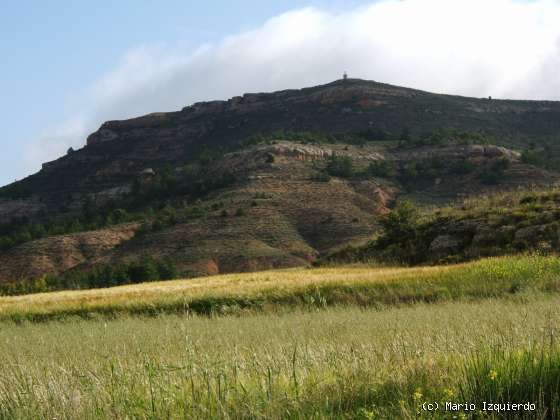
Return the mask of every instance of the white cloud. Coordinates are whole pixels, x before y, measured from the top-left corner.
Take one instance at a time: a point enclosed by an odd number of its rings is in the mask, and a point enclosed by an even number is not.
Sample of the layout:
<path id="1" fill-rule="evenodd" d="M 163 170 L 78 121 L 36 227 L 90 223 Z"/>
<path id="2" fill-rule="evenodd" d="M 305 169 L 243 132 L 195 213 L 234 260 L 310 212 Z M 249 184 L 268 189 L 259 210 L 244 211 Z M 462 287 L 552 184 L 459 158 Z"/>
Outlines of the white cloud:
<path id="1" fill-rule="evenodd" d="M 560 2 L 553 0 L 386 0 L 340 13 L 333 13 L 314 8 L 296 10 L 274 17 L 255 30 L 227 37 L 217 44 L 202 46 L 195 51 L 188 51 L 179 46 L 143 46 L 127 52 L 117 66 L 76 97 L 71 107 L 77 112 L 58 127 L 47 131 L 28 148 L 26 158 L 29 170 L 36 170 L 42 162 L 63 154 L 69 146 L 79 147 L 85 143 L 85 137 L 105 120 L 126 118 L 157 111 L 175 110 L 199 100 L 223 99 L 249 91 L 266 91 L 307 86 L 332 81 L 347 70 L 350 76 L 440 92 L 474 96 L 487 96 L 530 99 L 560 99 Z"/>

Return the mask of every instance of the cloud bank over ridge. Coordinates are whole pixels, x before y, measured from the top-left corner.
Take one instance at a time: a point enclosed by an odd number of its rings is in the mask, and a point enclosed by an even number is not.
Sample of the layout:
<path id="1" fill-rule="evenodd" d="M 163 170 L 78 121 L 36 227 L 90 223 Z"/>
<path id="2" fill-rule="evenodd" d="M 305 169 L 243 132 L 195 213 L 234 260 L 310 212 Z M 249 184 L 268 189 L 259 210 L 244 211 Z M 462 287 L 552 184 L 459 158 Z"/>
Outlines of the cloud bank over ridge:
<path id="1" fill-rule="evenodd" d="M 311 8 L 294 10 L 272 18 L 254 30 L 226 37 L 216 44 L 203 45 L 193 51 L 178 45 L 145 45 L 126 52 L 114 69 L 101 76 L 94 84 L 75 94 L 69 101 L 69 118 L 58 125 L 47 129 L 26 150 L 25 159 L 26 169 L 31 172 L 40 168 L 40 164 L 64 154 L 68 147 L 78 148 L 84 145 L 86 136 L 106 120 L 127 118 L 152 112 L 176 110 L 199 100 L 223 99 L 243 93 L 309 86 L 336 80 L 346 69 L 350 76 L 438 92 L 474 96 L 489 96 L 519 99 L 541 99 L 560 100 L 560 2 L 555 0 L 384 0 L 370 5 L 340 12 Z"/>

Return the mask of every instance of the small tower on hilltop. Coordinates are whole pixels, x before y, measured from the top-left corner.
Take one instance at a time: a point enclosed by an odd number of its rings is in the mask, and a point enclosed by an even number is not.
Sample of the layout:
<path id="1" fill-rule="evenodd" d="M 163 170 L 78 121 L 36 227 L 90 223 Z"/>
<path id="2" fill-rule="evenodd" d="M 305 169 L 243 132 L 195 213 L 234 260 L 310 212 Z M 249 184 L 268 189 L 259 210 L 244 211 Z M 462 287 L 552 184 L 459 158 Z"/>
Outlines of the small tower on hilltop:
<path id="1" fill-rule="evenodd" d="M 343 81 L 347 81 L 348 77 L 347 73 L 348 72 L 344 71 L 343 76 Z"/>

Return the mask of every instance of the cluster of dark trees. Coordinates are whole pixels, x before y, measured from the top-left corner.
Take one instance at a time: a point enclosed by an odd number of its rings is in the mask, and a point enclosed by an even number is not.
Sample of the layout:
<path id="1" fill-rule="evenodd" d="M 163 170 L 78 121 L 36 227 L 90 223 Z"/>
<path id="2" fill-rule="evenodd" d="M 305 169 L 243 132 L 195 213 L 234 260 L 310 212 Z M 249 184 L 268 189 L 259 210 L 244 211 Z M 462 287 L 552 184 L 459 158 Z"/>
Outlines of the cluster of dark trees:
<path id="1" fill-rule="evenodd" d="M 413 133 L 406 127 L 399 133 L 392 133 L 379 129 L 370 129 L 353 133 L 342 133 L 326 134 L 318 132 L 302 131 L 288 131 L 280 130 L 265 134 L 259 133 L 251 136 L 241 143 L 242 146 L 249 146 L 259 144 L 269 144 L 276 140 L 296 141 L 304 143 L 316 144 L 335 143 L 358 145 L 364 145 L 370 142 L 390 141 L 397 142 L 400 147 L 416 147 L 426 145 L 443 145 L 448 143 L 471 144 L 486 144 L 495 140 L 492 136 L 485 133 L 475 132 L 471 132 L 450 128 L 437 129 L 430 132 L 419 134 Z"/>
<path id="2" fill-rule="evenodd" d="M 392 137 L 387 132 L 380 130 L 370 130 L 372 129 L 361 132 L 351 133 L 341 133 L 325 134 L 320 132 L 306 131 L 289 131 L 279 130 L 266 134 L 259 133 L 251 136 L 241 142 L 241 147 L 245 147 L 260 144 L 270 144 L 274 141 L 280 140 L 291 141 L 295 141 L 306 144 L 341 144 L 364 145 L 370 142 L 390 140 L 397 140 L 398 138 L 394 136 Z"/>
<path id="3" fill-rule="evenodd" d="M 396 139 L 400 148 L 409 148 L 425 146 L 443 146 L 447 144 L 496 144 L 496 138 L 487 133 L 467 131 L 451 128 L 442 128 L 421 134 L 413 134 L 409 129 L 404 128 Z"/>
<path id="4" fill-rule="evenodd" d="M 436 178 L 447 174 L 452 175 L 463 175 L 471 173 L 475 171 L 476 165 L 468 159 L 460 159 L 449 161 L 445 161 L 436 156 L 412 160 L 402 167 L 399 176 L 401 182 L 406 186 L 414 183 L 419 180 L 432 180 Z"/>
<path id="5" fill-rule="evenodd" d="M 62 220 L 53 219 L 42 222 L 31 222 L 26 219 L 19 219 L 6 224 L 0 225 L 0 251 L 4 251 L 13 247 L 19 244 L 49 236 L 66 234 L 99 229 L 137 219 L 136 215 L 129 213 L 126 209 L 118 208 L 106 207 L 95 210 L 88 204 L 85 204 L 83 212 L 79 215 L 66 218 Z"/>
<path id="6" fill-rule="evenodd" d="M 491 162 L 484 167 L 480 174 L 480 178 L 481 182 L 488 185 L 492 185 L 498 183 L 505 175 L 505 171 L 511 166 L 511 162 L 506 158 L 500 158 Z"/>
<path id="7" fill-rule="evenodd" d="M 141 234 L 158 231 L 177 224 L 189 222 L 188 221 L 203 217 L 207 214 L 207 209 L 200 206 L 175 206 L 168 204 L 158 210 L 151 209 L 147 214 L 144 222 L 137 234 Z"/>
<path id="8" fill-rule="evenodd" d="M 208 174 L 203 166 L 195 165 L 193 170 L 185 172 L 183 177 L 179 178 L 170 168 L 166 168 L 145 183 L 140 178 L 134 182 L 131 193 L 117 203 L 112 201 L 98 207 L 88 198 L 78 214 L 69 215 L 63 218 L 45 219 L 41 221 L 30 221 L 26 219 L 16 220 L 0 226 L 0 251 L 4 251 L 20 244 L 45 237 L 100 229 L 114 225 L 134 221 L 145 221 L 146 230 L 157 230 L 205 215 L 204 209 L 199 207 L 189 207 L 184 200 L 177 201 L 177 197 L 188 197 L 191 202 L 213 191 L 230 186 L 236 182 L 236 176 L 227 170 L 218 174 Z"/>
<path id="9" fill-rule="evenodd" d="M 87 271 L 71 271 L 58 276 L 47 275 L 37 279 L 25 280 L 0 285 L 0 295 L 19 295 L 33 293 L 38 293 L 61 290 L 100 288 L 151 281 L 168 280 L 180 277 L 174 262 L 168 260 L 158 261 L 151 257 L 145 257 L 135 262 L 114 266 L 95 267 Z"/>
<path id="10" fill-rule="evenodd" d="M 328 181 L 331 176 L 350 179 L 367 179 L 373 177 L 379 177 L 390 178 L 397 177 L 403 185 L 410 186 L 417 182 L 429 180 L 430 182 L 435 178 L 447 175 L 464 175 L 476 172 L 478 167 L 468 159 L 460 159 L 445 161 L 436 156 L 413 160 L 399 168 L 395 161 L 383 160 L 372 162 L 364 169 L 356 169 L 351 158 L 346 156 L 334 156 L 329 158 L 325 169 L 314 178 L 318 181 Z M 510 167 L 511 163 L 507 158 L 500 158 L 491 161 L 482 167 L 477 175 L 478 179 L 485 184 L 495 184 L 505 176 L 505 171 Z"/>
<path id="11" fill-rule="evenodd" d="M 354 166 L 352 159 L 348 156 L 344 156 L 333 155 L 329 159 L 321 175 L 317 177 L 317 180 L 322 181 L 327 181 L 331 176 L 343 178 L 348 178 L 365 179 L 373 177 L 383 177 L 387 178 L 394 177 L 397 172 L 397 166 L 395 162 L 391 160 L 382 160 L 371 162 L 365 169 L 359 169 Z"/>
<path id="12" fill-rule="evenodd" d="M 521 161 L 524 163 L 552 170 L 560 170 L 560 158 L 555 150 L 549 142 L 545 142 L 542 147 L 537 148 L 535 144 L 531 143 L 527 149 L 522 152 L 521 157 Z"/>
<path id="13" fill-rule="evenodd" d="M 231 186 L 237 181 L 237 177 L 231 172 L 226 170 L 216 173 L 212 173 L 208 172 L 207 163 L 197 162 L 197 163 L 186 165 L 179 176 L 169 168 L 163 170 L 147 182 L 137 179 L 134 181 L 130 198 L 129 207 L 138 209 L 146 206 L 155 201 L 160 201 L 179 196 L 186 196 L 192 199 L 200 198 L 213 191 Z M 203 154 L 202 159 L 206 159 Z"/>
<path id="14" fill-rule="evenodd" d="M 279 130 L 266 134 L 258 133 L 250 136 L 240 143 L 242 147 L 246 147 L 259 144 L 269 144 L 274 141 L 281 140 L 302 142 L 300 143 L 319 144 L 332 143 L 336 141 L 335 136 L 322 134 L 318 132 L 300 131 L 290 131 Z"/>

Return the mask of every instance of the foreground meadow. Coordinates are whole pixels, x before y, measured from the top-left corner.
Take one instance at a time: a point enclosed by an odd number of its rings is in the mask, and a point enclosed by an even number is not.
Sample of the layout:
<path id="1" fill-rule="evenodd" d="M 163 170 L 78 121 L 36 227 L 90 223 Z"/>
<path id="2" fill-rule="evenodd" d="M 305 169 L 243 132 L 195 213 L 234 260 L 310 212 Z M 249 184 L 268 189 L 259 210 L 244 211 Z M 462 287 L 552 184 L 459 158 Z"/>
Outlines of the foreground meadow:
<path id="1" fill-rule="evenodd" d="M 0 323 L 0 418 L 55 418 L 60 419 L 119 418 L 415 418 L 452 417 L 451 413 L 416 413 L 423 401 L 495 401 L 534 402 L 540 408 L 538 414 L 555 418 L 559 403 L 560 355 L 555 336 L 560 319 L 560 297 L 528 296 L 521 301 L 499 300 L 419 305 L 381 310 L 351 307 L 262 315 L 213 317 L 165 315 L 159 317 L 88 321 L 75 320 L 17 324 L 6 322 Z M 518 387 L 515 381 L 526 381 Z"/>
<path id="2" fill-rule="evenodd" d="M 560 319 L 558 287 L 560 264 L 555 257 L 511 257 L 454 266 L 405 269 L 361 266 L 280 271 L 138 285 L 108 289 L 0 298 L 0 419 L 199 418 L 263 419 L 344 418 L 558 418 L 560 411 L 560 345 L 557 338 Z M 535 411 L 498 413 L 482 410 L 482 402 L 535 403 Z M 423 411 L 422 403 L 475 402 L 475 411 Z"/>

